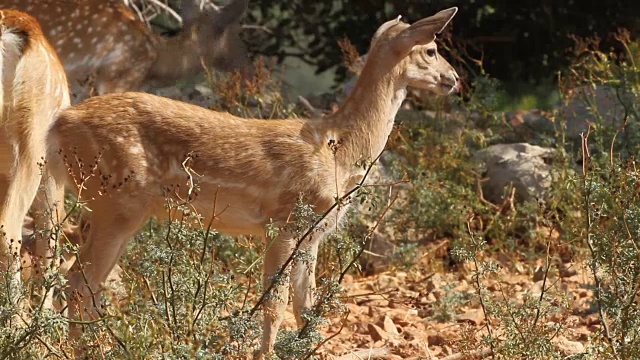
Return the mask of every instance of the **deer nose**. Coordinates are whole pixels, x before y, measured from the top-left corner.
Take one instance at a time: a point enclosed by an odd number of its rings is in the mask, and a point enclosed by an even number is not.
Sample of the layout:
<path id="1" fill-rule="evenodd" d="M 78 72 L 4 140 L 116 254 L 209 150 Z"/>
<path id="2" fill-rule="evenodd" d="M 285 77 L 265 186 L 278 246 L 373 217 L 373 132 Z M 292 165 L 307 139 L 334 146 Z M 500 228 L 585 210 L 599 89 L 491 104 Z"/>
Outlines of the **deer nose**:
<path id="1" fill-rule="evenodd" d="M 458 84 L 459 79 L 459 75 L 453 70 L 451 70 L 451 71 L 447 73 L 441 74 L 441 81 L 446 84 L 449 85 L 454 86 Z"/>

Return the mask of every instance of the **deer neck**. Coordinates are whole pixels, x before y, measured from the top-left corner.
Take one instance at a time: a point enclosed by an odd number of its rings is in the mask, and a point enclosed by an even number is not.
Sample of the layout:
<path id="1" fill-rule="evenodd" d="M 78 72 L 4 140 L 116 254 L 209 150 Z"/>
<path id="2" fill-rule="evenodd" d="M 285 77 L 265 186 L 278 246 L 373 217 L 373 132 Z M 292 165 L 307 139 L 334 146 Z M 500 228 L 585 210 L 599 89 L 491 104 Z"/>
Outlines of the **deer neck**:
<path id="1" fill-rule="evenodd" d="M 341 166 L 352 167 L 361 160 L 372 161 L 378 157 L 383 150 L 393 127 L 395 117 L 407 93 L 406 88 L 407 84 L 399 80 L 399 69 L 392 66 L 385 67 L 378 64 L 366 64 L 353 90 L 344 102 L 339 110 L 330 117 L 328 122 L 335 131 L 338 145 L 336 153 L 336 158 Z"/>
<path id="2" fill-rule="evenodd" d="M 158 83 L 172 83 L 186 76 L 194 75 L 202 68 L 200 51 L 197 33 L 191 29 L 186 29 L 177 35 L 169 38 L 157 38 L 157 58 L 151 69 L 148 80 Z"/>

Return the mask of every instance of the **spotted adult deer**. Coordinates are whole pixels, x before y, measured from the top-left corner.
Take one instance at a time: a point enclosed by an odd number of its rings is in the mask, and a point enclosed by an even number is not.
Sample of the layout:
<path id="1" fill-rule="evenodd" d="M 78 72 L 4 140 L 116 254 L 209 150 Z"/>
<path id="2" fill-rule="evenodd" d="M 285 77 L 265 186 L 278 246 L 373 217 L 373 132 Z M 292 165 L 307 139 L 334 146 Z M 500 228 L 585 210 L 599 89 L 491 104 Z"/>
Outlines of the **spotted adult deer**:
<path id="1" fill-rule="evenodd" d="M 71 317 L 83 316 L 85 311 L 91 312 L 94 302 L 90 299 L 125 250 L 127 242 L 152 215 L 166 220 L 166 196 L 176 196 L 203 216 L 203 222 L 227 234 L 250 234 L 258 238 L 265 238 L 265 226 L 272 220 L 279 226 L 288 221 L 300 195 L 319 213 L 332 209 L 335 199 L 346 194 L 367 175 L 361 165 L 362 160 L 374 161 L 383 150 L 393 126 L 395 116 L 405 97 L 407 86 L 430 90 L 439 94 L 449 94 L 457 89 L 459 78 L 451 65 L 438 53 L 435 37 L 455 15 L 457 8 L 451 8 L 409 25 L 397 19 L 385 23 L 375 32 L 367 59 L 354 90 L 335 113 L 320 119 L 257 120 L 241 118 L 153 95 L 134 92 L 93 97 L 62 112 L 50 130 L 48 141 L 51 162 L 57 170 L 55 177 L 65 177 L 70 184 L 83 183 L 82 194 L 92 212 L 86 215 L 91 225 L 79 255 L 84 271 L 71 270 L 69 281 Z M 309 264 L 294 263 L 284 271 L 293 288 L 293 306 L 298 323 L 303 324 L 302 312 L 313 305 L 316 256 L 320 239 L 340 223 L 348 206 L 333 209 L 302 247 L 311 259 Z M 276 296 L 267 297 L 265 302 L 264 334 L 260 355 L 272 351 L 288 297 L 288 284 L 272 283 Z M 281 270 L 294 249 L 296 234 L 282 232 L 266 251 L 264 261 L 264 282 L 268 287 L 273 276 Z M 197 179 L 200 188 L 196 197 L 184 184 L 189 175 Z M 73 327 L 70 334 L 78 336 L 80 329 Z"/>
<path id="2" fill-rule="evenodd" d="M 67 82 L 64 70 L 52 48 L 45 38 L 37 22 L 30 15 L 14 10 L 0 10 L 0 200 L 0 258 L 1 268 L 10 270 L 14 286 L 20 285 L 20 253 L 23 220 L 34 203 L 33 214 L 35 223 L 39 228 L 48 229 L 51 225 L 51 217 L 62 216 L 63 183 L 57 183 L 47 174 L 47 166 L 41 168 L 46 152 L 45 142 L 48 130 L 54 118 L 61 109 L 68 106 L 70 101 Z M 53 270 L 52 266 L 54 242 L 51 236 L 44 240 L 39 232 L 36 237 L 35 254 L 42 263 L 42 269 Z M 51 307 L 52 292 L 47 292 L 44 306 Z M 41 180 L 45 191 L 36 196 Z M 17 301 L 18 289 L 14 288 L 12 300 Z M 41 176 L 43 169 L 45 177 Z"/>
<path id="3" fill-rule="evenodd" d="M 222 9 L 208 9 L 200 12 L 195 0 L 186 0 L 183 12 L 183 29 L 178 35 L 167 38 L 154 34 L 119 0 L 2 0 L 2 6 L 22 10 L 34 16 L 55 48 L 63 63 L 73 90 L 81 98 L 85 98 L 84 83 L 92 87 L 95 94 L 140 90 L 152 85 L 172 84 L 179 79 L 196 74 L 202 70 L 203 61 L 209 67 L 213 67 L 226 71 L 236 70 L 247 71 L 249 63 L 245 47 L 239 36 L 240 30 L 239 20 L 246 10 L 248 0 L 233 0 Z"/>

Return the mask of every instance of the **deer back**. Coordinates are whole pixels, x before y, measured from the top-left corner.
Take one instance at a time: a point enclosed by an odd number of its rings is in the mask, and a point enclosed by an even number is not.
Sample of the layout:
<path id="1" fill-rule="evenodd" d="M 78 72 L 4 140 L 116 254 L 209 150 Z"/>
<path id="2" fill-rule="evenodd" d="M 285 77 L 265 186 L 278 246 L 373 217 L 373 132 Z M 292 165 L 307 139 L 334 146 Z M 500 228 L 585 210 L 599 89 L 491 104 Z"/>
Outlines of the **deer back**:
<path id="1" fill-rule="evenodd" d="M 233 69 L 223 64 L 247 65 L 246 52 L 240 44 L 238 21 L 220 21 L 221 15 L 230 13 L 226 9 L 246 9 L 246 0 L 238 0 L 219 10 L 195 11 L 186 12 L 184 29 L 176 36 L 166 39 L 155 34 L 128 8 L 119 0 L 4 0 L 4 6 L 24 11 L 35 17 L 60 56 L 74 90 L 82 98 L 86 97 L 82 89 L 89 91 L 91 95 L 142 89 L 150 81 L 169 83 L 202 70 L 202 59 L 206 59 L 205 63 L 214 66 L 220 64 L 224 70 Z M 242 59 L 228 59 L 227 56 L 235 56 Z"/>

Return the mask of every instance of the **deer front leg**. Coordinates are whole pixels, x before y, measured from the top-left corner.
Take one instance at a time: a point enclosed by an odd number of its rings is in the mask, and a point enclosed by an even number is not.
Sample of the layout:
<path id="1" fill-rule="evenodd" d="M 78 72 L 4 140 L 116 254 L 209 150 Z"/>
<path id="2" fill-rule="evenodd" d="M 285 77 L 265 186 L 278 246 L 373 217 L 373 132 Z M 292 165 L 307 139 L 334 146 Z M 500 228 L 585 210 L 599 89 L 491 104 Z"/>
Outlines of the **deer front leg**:
<path id="1" fill-rule="evenodd" d="M 291 255 L 293 248 L 293 240 L 288 239 L 284 240 L 277 238 L 269 247 L 266 252 L 264 260 L 263 281 L 265 291 L 271 290 L 266 295 L 263 305 L 264 312 L 263 335 L 260 353 L 256 358 L 261 359 L 263 355 L 270 354 L 273 350 L 278 330 L 283 319 L 284 313 L 288 300 L 290 281 L 290 269 L 286 269 L 281 275 L 278 275 L 282 269 L 285 262 Z"/>
<path id="2" fill-rule="evenodd" d="M 293 267 L 292 274 L 293 300 L 293 307 L 298 327 L 302 327 L 305 322 L 303 316 L 305 312 L 311 309 L 314 303 L 316 284 L 315 276 L 316 272 L 317 257 L 319 241 L 315 240 L 309 246 L 301 250 L 300 256 L 297 260 Z"/>

